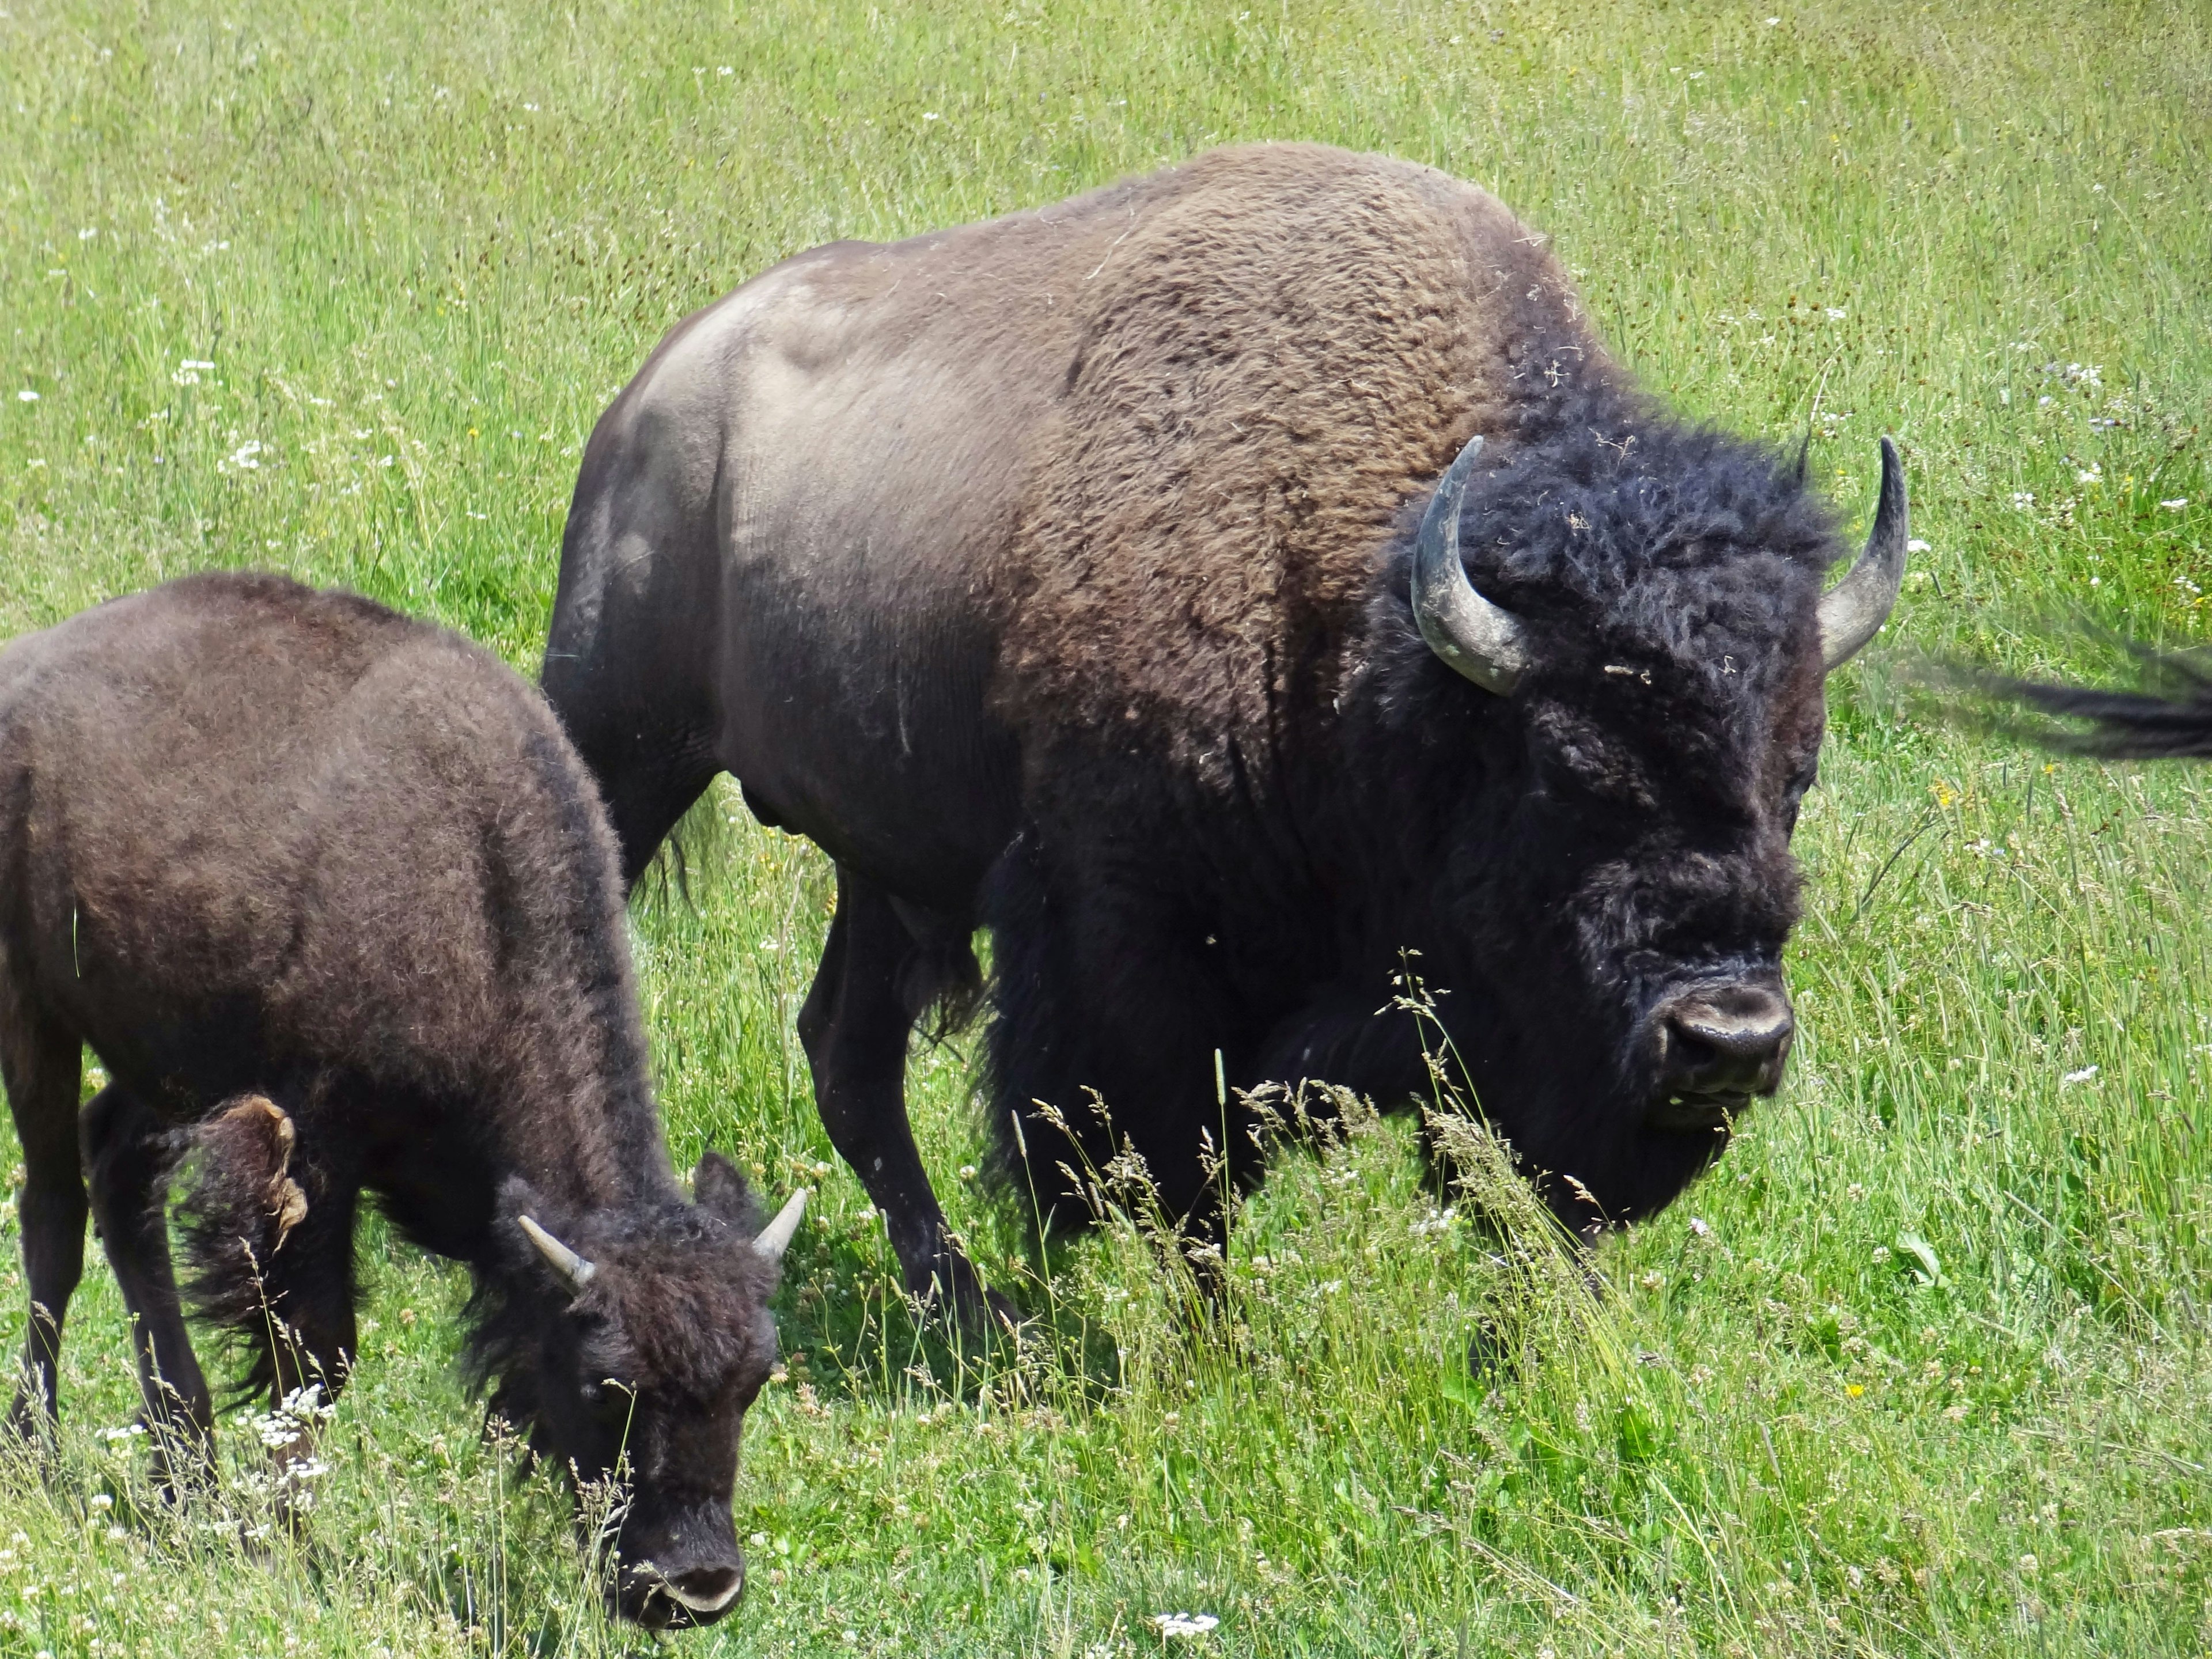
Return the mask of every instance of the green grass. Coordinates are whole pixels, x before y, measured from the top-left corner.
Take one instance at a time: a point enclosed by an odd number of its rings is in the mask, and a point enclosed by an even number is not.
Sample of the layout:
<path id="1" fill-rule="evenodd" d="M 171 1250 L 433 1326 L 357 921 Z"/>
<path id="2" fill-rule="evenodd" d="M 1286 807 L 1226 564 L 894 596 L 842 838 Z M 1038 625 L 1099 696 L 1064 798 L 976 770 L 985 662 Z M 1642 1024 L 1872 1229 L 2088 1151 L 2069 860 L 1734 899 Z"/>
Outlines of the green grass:
<path id="1" fill-rule="evenodd" d="M 534 668 L 577 452 L 594 416 L 670 322 L 780 257 L 835 236 L 885 238 L 1045 200 L 1230 139 L 1292 135 L 1394 151 L 1483 182 L 1551 235 L 1620 354 L 1689 413 L 1780 439 L 1810 428 L 1821 481 L 1863 513 L 1882 429 L 1905 447 L 1923 553 L 1886 645 L 2077 669 L 2089 659 L 2041 623 L 2078 611 L 2179 641 L 2201 638 L 2212 570 L 2212 21 L 2200 5 L 1828 4 L 1064 3 L 429 9 L 11 1 L 0 17 L 0 637 L 189 568 L 260 564 L 349 585 L 464 629 Z M 1822 778 L 1799 834 L 1809 903 L 1790 964 L 1806 1030 L 1786 1090 L 1666 1218 L 1603 1247 L 1597 1302 L 1534 1228 L 1478 1233 L 1441 1206 L 1405 1121 L 1362 1122 L 1327 1156 L 1289 1152 L 1237 1235 L 1231 1334 L 1194 1345 L 1145 1243 L 1125 1227 L 1031 1264 L 1017 1212 L 955 1173 L 981 1158 L 960 1046 L 917 1054 L 915 1115 L 951 1212 L 993 1273 L 1050 1320 L 1023 1352 L 963 1356 L 914 1331 L 862 1194 L 817 1127 L 790 1024 L 825 923 L 823 861 L 718 796 L 700 821 L 690 906 L 651 883 L 635 908 L 657 1068 L 679 1155 L 720 1144 L 782 1190 L 819 1188 L 781 1310 L 790 1369 L 751 1417 L 737 1500 L 755 1574 L 743 1613 L 693 1652 L 1151 1653 L 1160 1611 L 1218 1615 L 1190 1650 L 1245 1654 L 2188 1654 L 2212 1647 L 2212 1125 L 2206 1110 L 2212 848 L 2203 774 L 2064 764 L 1938 725 L 1880 689 L 1880 663 L 1838 677 Z M 72 1318 L 59 1467 L 0 1467 L 0 1654 L 590 1653 L 648 1644 L 600 1622 L 581 1586 L 565 1496 L 483 1437 L 452 1367 L 459 1282 L 369 1231 L 364 1363 L 331 1430 L 310 1540 L 252 1547 L 252 1432 L 233 1428 L 226 1498 L 182 1516 L 144 1502 L 143 1450 L 100 1436 L 136 1410 L 119 1304 L 95 1265 Z M 1486 1318 L 1526 1337 L 1516 1365 L 1470 1379 L 1468 1340 Z M 11 1271 L 0 1350 L 19 1352 L 24 1314 Z"/>

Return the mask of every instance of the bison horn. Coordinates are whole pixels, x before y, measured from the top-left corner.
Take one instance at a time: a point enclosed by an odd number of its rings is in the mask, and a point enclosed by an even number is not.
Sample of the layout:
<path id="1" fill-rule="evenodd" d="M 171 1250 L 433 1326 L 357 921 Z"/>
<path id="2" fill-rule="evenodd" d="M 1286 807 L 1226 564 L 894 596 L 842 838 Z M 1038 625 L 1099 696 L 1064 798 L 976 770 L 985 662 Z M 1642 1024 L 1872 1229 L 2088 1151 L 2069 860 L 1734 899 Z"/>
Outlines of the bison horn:
<path id="1" fill-rule="evenodd" d="M 552 1268 L 575 1291 L 580 1292 L 596 1275 L 596 1266 L 545 1231 L 529 1215 L 518 1216 L 519 1225 Z"/>
<path id="2" fill-rule="evenodd" d="M 752 1247 L 760 1256 L 770 1261 L 780 1261 L 794 1236 L 806 1205 L 809 1190 L 802 1188 L 793 1194 L 778 1213 L 754 1239 Z"/>
<path id="3" fill-rule="evenodd" d="M 1459 553 L 1459 528 L 1462 506 L 1473 465 L 1484 444 L 1479 434 L 1468 441 L 1441 479 L 1424 514 L 1417 542 L 1410 596 L 1415 619 L 1424 640 L 1441 659 L 1473 683 L 1496 695 L 1509 696 L 1529 662 L 1522 624 L 1511 614 L 1483 598 L 1469 581 Z"/>
<path id="4" fill-rule="evenodd" d="M 1905 572 L 1909 536 L 1907 489 L 1899 454 L 1890 437 L 1881 438 L 1881 477 L 1876 517 L 1864 549 L 1844 579 L 1821 598 L 1819 605 L 1819 626 L 1825 672 L 1832 672 L 1863 647 L 1882 627 L 1896 603 Z"/>

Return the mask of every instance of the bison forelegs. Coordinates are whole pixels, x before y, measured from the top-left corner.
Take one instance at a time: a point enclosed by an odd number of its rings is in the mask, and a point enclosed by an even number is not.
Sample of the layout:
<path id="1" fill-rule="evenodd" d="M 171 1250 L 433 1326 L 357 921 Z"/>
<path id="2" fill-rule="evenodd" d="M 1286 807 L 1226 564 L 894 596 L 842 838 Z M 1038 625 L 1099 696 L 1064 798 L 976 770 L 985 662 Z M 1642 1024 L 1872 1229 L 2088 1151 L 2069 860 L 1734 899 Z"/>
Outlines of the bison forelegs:
<path id="1" fill-rule="evenodd" d="M 93 1209 L 106 1254 L 131 1317 L 147 1430 L 154 1438 L 166 1483 L 207 1474 L 213 1410 L 209 1388 L 184 1325 L 170 1251 L 163 1201 L 174 1161 L 174 1147 L 157 1113 L 139 1097 L 112 1083 L 87 1106 L 81 1120 L 81 1138 Z"/>
<path id="2" fill-rule="evenodd" d="M 988 1290 L 953 1240 L 914 1140 L 902 1093 L 908 1035 L 921 1012 L 902 991 L 911 960 L 921 948 L 881 890 L 840 866 L 837 908 L 820 967 L 797 1022 L 813 1077 L 817 1109 L 832 1143 L 860 1177 L 883 1216 L 909 1294 L 949 1308 L 963 1324 L 975 1330 L 1014 1316 L 1011 1304 Z"/>
<path id="3" fill-rule="evenodd" d="M 57 1375 L 61 1333 L 68 1305 L 81 1277 L 88 1203 L 80 1168 L 76 1121 L 82 1052 L 75 1036 L 56 1027 L 33 1022 L 0 985 L 0 1066 L 26 1163 L 26 1181 L 20 1205 L 22 1252 L 31 1306 L 23 1376 L 9 1420 L 16 1432 L 28 1434 L 52 1421 L 58 1412 Z"/>

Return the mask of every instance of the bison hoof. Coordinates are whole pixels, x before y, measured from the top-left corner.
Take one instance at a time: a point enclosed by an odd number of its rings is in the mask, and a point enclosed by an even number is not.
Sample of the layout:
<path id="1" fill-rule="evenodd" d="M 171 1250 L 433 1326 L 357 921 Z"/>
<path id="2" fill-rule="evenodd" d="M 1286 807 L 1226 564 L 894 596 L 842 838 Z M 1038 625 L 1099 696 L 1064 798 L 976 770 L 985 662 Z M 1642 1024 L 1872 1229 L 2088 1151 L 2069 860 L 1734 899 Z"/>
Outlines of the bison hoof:
<path id="1" fill-rule="evenodd" d="M 1009 1335 L 1019 1328 L 1023 1316 L 1015 1304 L 1004 1295 L 984 1285 L 969 1262 L 956 1255 L 933 1265 L 922 1288 L 911 1291 L 932 1316 L 946 1321 L 964 1336 L 980 1339 L 994 1334 Z"/>

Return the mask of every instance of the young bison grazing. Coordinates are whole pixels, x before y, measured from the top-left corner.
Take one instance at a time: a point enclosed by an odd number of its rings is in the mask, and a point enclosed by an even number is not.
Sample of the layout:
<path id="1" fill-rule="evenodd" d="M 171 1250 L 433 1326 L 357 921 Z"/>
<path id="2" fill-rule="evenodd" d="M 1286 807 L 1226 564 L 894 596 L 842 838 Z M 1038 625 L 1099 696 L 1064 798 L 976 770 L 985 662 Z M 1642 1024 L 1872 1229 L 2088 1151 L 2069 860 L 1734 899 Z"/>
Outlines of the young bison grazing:
<path id="1" fill-rule="evenodd" d="M 33 1316 L 18 1429 L 53 1414 L 59 1334 L 81 1267 L 88 1197 L 133 1321 L 149 1423 L 198 1443 L 213 1420 L 209 1390 L 182 1325 L 160 1201 L 179 1150 L 202 1150 L 193 1243 L 206 1309 L 248 1345 L 254 1381 L 283 1396 L 311 1382 L 340 1387 L 356 1347 L 351 1234 L 363 1188 L 422 1247 L 468 1263 L 474 1275 L 469 1356 L 497 1412 L 531 1429 L 535 1447 L 591 1480 L 629 1463 L 612 1598 L 623 1614 L 653 1626 L 712 1622 L 737 1601 L 744 1572 L 730 1511 L 741 1423 L 777 1352 L 769 1301 L 805 1194 L 764 1229 L 741 1176 L 709 1152 L 687 1201 L 672 1167 L 653 1097 L 624 931 L 619 859 L 591 779 L 539 697 L 484 651 L 367 601 L 266 576 L 210 575 L 111 603 L 0 649 L 0 1067 L 28 1169 L 21 1214 Z M 81 1053 L 88 1045 L 113 1079 L 79 1115 Z"/>

